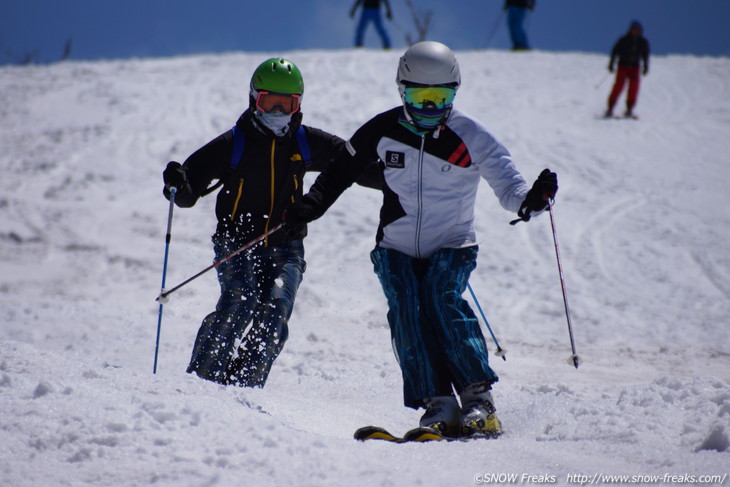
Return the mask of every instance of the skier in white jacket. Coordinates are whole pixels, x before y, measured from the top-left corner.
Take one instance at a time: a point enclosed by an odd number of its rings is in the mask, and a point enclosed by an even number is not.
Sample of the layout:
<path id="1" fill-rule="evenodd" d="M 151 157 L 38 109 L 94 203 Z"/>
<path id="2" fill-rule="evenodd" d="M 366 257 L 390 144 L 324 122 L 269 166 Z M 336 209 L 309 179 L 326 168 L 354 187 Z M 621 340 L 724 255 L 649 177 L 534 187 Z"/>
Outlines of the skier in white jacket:
<path id="1" fill-rule="evenodd" d="M 508 151 L 478 122 L 453 107 L 453 100 L 461 82 L 459 66 L 453 52 L 440 42 L 426 41 L 411 45 L 400 59 L 396 81 L 404 104 L 377 115 L 357 130 L 333 164 L 319 176 L 306 195 L 289 209 L 284 221 L 293 226 L 319 218 L 357 178 L 376 164 L 382 174 L 383 202 L 372 260 L 388 302 L 388 318 L 395 352 L 403 374 L 405 406 L 416 409 L 426 408 L 419 425 L 434 428 L 447 437 L 472 434 L 495 436 L 501 432 L 490 390 L 498 378 L 489 365 L 487 347 L 476 316 L 462 296 L 476 262 L 478 247 L 473 224 L 477 187 L 481 179 L 486 180 L 503 207 L 518 214 L 525 221 L 546 208 L 548 199 L 554 198 L 558 187 L 555 173 L 544 169 L 531 189 L 516 168 Z"/>

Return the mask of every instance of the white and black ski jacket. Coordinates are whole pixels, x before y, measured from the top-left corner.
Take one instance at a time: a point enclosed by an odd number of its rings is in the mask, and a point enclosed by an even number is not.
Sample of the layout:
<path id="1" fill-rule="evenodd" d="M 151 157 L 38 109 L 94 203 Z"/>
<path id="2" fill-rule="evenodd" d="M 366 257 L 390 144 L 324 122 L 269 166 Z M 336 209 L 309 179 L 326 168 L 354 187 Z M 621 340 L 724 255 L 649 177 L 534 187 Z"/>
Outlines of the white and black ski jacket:
<path id="1" fill-rule="evenodd" d="M 305 204 L 314 209 L 317 217 L 321 216 L 346 188 L 374 164 L 379 165 L 382 176 L 384 195 L 376 241 L 382 247 L 396 250 L 415 258 L 427 258 L 441 248 L 457 248 L 477 244 L 473 226 L 475 202 L 480 178 L 484 178 L 506 210 L 516 212 L 524 199 L 529 187 L 513 163 L 509 152 L 479 123 L 458 110 L 452 111 L 445 125 L 435 133 L 417 134 L 408 125 L 401 106 L 376 116 L 357 130 L 333 164 L 319 176 L 304 199 Z"/>

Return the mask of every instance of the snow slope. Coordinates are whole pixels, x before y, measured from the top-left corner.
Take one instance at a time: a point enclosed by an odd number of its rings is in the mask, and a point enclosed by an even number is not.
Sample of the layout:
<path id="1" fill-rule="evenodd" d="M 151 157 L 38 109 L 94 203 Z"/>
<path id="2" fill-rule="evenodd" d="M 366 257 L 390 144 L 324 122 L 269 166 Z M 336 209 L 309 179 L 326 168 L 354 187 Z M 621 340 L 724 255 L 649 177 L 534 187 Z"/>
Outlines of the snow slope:
<path id="1" fill-rule="evenodd" d="M 291 324 L 291 337 L 263 390 L 224 388 L 184 373 L 198 325 L 217 300 L 217 284 L 211 272 L 178 292 L 164 308 L 158 374 L 152 370 L 168 201 L 161 196 L 161 172 L 168 160 L 181 160 L 207 141 L 230 127 L 246 104 L 248 77 L 258 63 L 274 52 L 0 68 L 0 486 L 381 486 L 466 486 L 496 481 L 566 485 L 583 479 L 610 481 L 609 474 L 662 484 L 691 480 L 728 485 L 730 458 L 730 218 L 725 195 L 730 177 L 730 58 L 655 57 L 639 98 L 640 121 L 599 119 L 610 87 L 603 56 L 574 53 L 472 51 L 458 53 L 464 81 L 456 105 L 481 119 L 512 152 L 520 169 L 530 182 L 547 166 L 559 173 L 560 185 L 555 214 L 578 351 L 585 363 L 577 370 L 565 364 L 570 349 L 548 215 L 513 227 L 486 185 L 480 191 L 476 227 L 482 241 L 479 264 L 470 281 L 508 358 L 491 360 L 501 379 L 493 391 L 507 434 L 497 441 L 400 445 L 354 442 L 352 434 L 357 427 L 376 422 L 399 432 L 415 425 L 421 413 L 402 408 L 399 371 L 390 349 L 385 300 L 369 262 L 381 195 L 359 187 L 351 188 L 311 230 L 306 242 L 308 267 Z M 347 137 L 368 118 L 399 103 L 394 78 L 399 52 L 341 50 L 288 52 L 306 76 L 305 122 Z M 212 257 L 213 197 L 188 210 L 175 209 L 167 287 L 207 267 Z"/>

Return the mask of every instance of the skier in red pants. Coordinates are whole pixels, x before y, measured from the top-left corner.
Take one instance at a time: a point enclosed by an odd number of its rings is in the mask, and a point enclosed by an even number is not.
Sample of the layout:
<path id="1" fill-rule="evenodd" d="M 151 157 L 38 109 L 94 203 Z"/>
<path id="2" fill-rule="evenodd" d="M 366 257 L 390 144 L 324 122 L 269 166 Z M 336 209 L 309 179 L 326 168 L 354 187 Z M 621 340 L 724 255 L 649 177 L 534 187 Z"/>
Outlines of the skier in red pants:
<path id="1" fill-rule="evenodd" d="M 641 74 L 645 75 L 648 73 L 649 43 L 643 36 L 643 28 L 640 22 L 634 20 L 630 26 L 629 32 L 616 42 L 612 50 L 608 70 L 613 73 L 616 60 L 618 59 L 618 68 L 614 85 L 608 99 L 608 106 L 605 114 L 607 118 L 613 116 L 613 110 L 627 79 L 629 83 L 626 104 L 626 111 L 623 116 L 634 118 L 633 109 L 637 101 Z"/>

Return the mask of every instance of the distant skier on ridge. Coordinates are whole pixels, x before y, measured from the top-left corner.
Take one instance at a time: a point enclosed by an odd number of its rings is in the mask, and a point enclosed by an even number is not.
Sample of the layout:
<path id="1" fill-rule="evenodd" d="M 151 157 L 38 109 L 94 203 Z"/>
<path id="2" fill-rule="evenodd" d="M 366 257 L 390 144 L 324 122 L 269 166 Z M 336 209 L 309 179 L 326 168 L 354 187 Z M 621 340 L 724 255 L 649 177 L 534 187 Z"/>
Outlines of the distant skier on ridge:
<path id="1" fill-rule="evenodd" d="M 643 35 L 643 25 L 638 21 L 633 21 L 630 25 L 629 32 L 618 40 L 612 48 L 608 69 L 612 74 L 617 60 L 618 66 L 614 85 L 608 99 L 608 105 L 605 114 L 606 118 L 613 117 L 614 108 L 627 80 L 629 85 L 626 101 L 626 110 L 623 116 L 635 119 L 634 108 L 637 103 L 640 83 L 640 75 L 648 75 L 650 49 L 648 40 Z"/>
<path id="2" fill-rule="evenodd" d="M 369 23 L 373 23 L 380 37 L 384 49 L 390 49 L 392 43 L 384 26 L 380 10 L 381 3 L 385 6 L 386 12 L 386 18 L 392 20 L 392 11 L 388 0 L 356 0 L 351 9 L 349 17 L 354 18 L 358 7 L 362 7 L 361 15 L 356 28 L 355 43 L 355 47 L 363 47 L 365 31 Z"/>
<path id="3" fill-rule="evenodd" d="M 507 12 L 507 22 L 513 51 L 527 51 L 531 49 L 524 23 L 529 11 L 535 10 L 535 0 L 505 0 L 504 8 Z"/>

